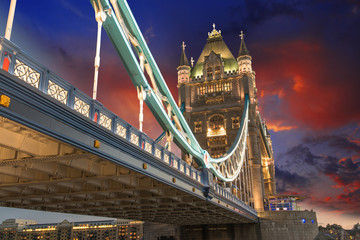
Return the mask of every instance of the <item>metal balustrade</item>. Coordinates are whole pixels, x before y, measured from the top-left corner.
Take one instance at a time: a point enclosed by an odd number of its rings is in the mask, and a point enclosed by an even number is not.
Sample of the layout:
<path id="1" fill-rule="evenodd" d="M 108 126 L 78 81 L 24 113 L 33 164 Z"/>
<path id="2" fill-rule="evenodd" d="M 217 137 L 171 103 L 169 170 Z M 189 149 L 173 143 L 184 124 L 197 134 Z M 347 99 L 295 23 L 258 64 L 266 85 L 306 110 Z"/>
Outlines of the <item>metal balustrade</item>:
<path id="1" fill-rule="evenodd" d="M 0 38 L 0 68 L 5 70 L 27 83 L 34 88 L 50 96 L 60 103 L 74 110 L 74 113 L 79 114 L 83 117 L 90 119 L 106 130 L 111 132 L 120 138 L 132 143 L 165 164 L 169 165 L 180 173 L 201 184 L 213 186 L 214 194 L 225 198 L 239 205 L 256 214 L 255 210 L 246 205 L 242 201 L 220 186 L 210 177 L 204 171 L 200 171 L 191 166 L 148 137 L 145 133 L 141 132 L 107 109 L 99 102 L 94 100 L 66 81 L 24 53 L 21 49 L 11 42 L 3 38 Z"/>

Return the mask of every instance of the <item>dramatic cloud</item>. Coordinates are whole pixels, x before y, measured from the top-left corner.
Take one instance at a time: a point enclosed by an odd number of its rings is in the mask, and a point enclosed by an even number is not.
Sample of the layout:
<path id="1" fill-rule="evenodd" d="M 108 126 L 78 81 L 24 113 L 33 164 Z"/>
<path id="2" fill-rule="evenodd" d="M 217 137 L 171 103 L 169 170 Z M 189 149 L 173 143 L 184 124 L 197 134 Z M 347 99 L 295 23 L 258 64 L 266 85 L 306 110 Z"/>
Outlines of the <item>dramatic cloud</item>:
<path id="1" fill-rule="evenodd" d="M 277 1 L 249 0 L 236 2 L 224 1 L 220 4 L 215 1 L 192 1 L 184 0 L 182 5 L 172 1 L 155 1 L 150 5 L 144 0 L 128 2 L 172 93 L 177 101 L 177 86 L 176 69 L 180 57 L 182 40 L 186 42 L 187 57 L 197 59 L 204 45 L 212 24 L 216 22 L 216 28 L 221 29 L 224 40 L 236 57 L 240 45 L 239 32 L 244 29 L 246 43 L 252 56 L 259 99 L 259 110 L 272 134 L 276 158 L 277 185 L 280 193 L 305 195 L 307 203 L 323 212 L 341 214 L 359 214 L 360 110 L 359 106 L 360 74 L 359 62 L 360 56 L 360 31 L 355 30 L 360 26 L 360 2 L 355 0 L 333 0 L 327 1 L 311 0 Z M 12 40 L 35 59 L 90 96 L 92 92 L 97 23 L 94 18 L 94 12 L 89 2 L 63 0 L 59 1 L 41 1 L 41 5 L 26 1 L 17 3 Z M 109 39 L 103 31 L 98 91 L 98 100 L 107 108 L 136 127 L 138 127 L 139 102 L 133 85 Z M 162 131 L 150 111 L 145 107 L 145 119 L 144 130 L 151 138 L 156 138 Z M 6 18 L 9 2 L 0 0 L 0 15 Z M 0 21 L 0 28 L 5 30 L 5 21 Z"/>
<path id="2" fill-rule="evenodd" d="M 360 162 L 358 157 L 352 157 L 359 153 L 359 145 L 341 136 L 332 135 L 328 136 L 321 136 L 313 138 L 305 138 L 302 144 L 295 146 L 279 156 L 276 168 L 277 186 L 279 192 L 285 193 L 294 192 L 307 197 L 305 201 L 311 203 L 311 205 L 320 207 L 326 211 L 335 211 L 339 214 L 350 214 L 360 216 L 359 197 L 360 199 Z M 320 152 L 325 152 L 335 155 L 313 154 L 314 150 L 319 153 L 319 146 L 322 150 Z"/>
<path id="3" fill-rule="evenodd" d="M 287 193 L 296 191 L 297 193 L 300 189 L 304 189 L 308 187 L 310 183 L 309 179 L 296 173 L 292 173 L 288 171 L 277 168 L 276 171 L 276 178 L 277 182 L 276 183 L 277 187 L 277 191 L 283 193 Z"/>

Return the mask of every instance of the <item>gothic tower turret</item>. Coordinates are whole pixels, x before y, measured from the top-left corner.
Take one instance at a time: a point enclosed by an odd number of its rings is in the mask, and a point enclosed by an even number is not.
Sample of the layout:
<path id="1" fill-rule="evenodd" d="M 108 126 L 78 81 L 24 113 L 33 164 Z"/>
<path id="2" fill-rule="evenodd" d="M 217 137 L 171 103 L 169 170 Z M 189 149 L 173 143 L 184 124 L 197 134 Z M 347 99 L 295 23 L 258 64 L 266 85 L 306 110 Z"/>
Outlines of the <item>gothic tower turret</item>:
<path id="1" fill-rule="evenodd" d="M 189 96 L 190 92 L 190 87 L 188 86 L 190 82 L 190 74 L 191 68 L 189 64 L 189 62 L 185 53 L 185 49 L 186 45 L 183 41 L 181 48 L 182 46 L 182 51 L 179 66 L 177 67 L 178 79 L 179 100 L 178 104 L 181 109 L 182 107 L 182 111 L 185 111 L 185 109 L 189 109 L 190 105 L 190 100 L 188 96 Z M 186 113 L 184 113 L 186 119 L 188 120 L 188 117 Z"/>
<path id="2" fill-rule="evenodd" d="M 182 52 L 180 61 L 179 65 L 177 69 L 178 75 L 178 84 L 184 84 L 189 83 L 190 77 L 190 69 L 191 69 L 187 58 L 185 52 L 185 48 L 186 46 L 184 42 L 182 44 Z"/>
<path id="3" fill-rule="evenodd" d="M 248 50 L 246 46 L 244 38 L 245 35 L 242 30 L 240 35 L 241 39 L 241 43 L 238 56 L 237 59 L 239 68 L 239 74 L 243 73 L 247 73 L 252 74 L 252 61 L 251 63 L 252 58 L 250 55 Z"/>
<path id="4" fill-rule="evenodd" d="M 242 78 L 245 92 L 245 94 L 249 94 L 250 100 L 255 103 L 257 102 L 256 95 L 257 90 L 256 87 L 255 77 L 255 73 L 252 68 L 252 58 L 246 46 L 244 38 L 245 34 L 241 30 L 240 39 L 241 37 L 241 42 L 239 51 L 237 59 L 238 67 L 238 73 L 241 78 Z"/>

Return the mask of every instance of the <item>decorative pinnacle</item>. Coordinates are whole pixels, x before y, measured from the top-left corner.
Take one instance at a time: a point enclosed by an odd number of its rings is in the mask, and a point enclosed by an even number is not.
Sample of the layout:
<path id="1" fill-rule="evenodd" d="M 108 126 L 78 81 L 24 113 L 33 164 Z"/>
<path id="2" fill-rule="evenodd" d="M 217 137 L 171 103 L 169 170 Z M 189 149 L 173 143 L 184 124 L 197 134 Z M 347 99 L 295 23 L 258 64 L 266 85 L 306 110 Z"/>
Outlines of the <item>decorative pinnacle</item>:
<path id="1" fill-rule="evenodd" d="M 191 58 L 191 66 L 192 68 L 194 64 L 194 60 L 192 56 Z"/>
<path id="2" fill-rule="evenodd" d="M 216 27 L 215 23 L 212 24 L 213 28 L 213 29 L 211 33 L 209 32 L 208 31 L 208 36 L 209 38 L 220 37 L 221 35 L 221 30 L 217 31 L 215 27 Z"/>
<path id="3" fill-rule="evenodd" d="M 186 45 L 185 44 L 183 40 L 182 44 L 182 48 L 184 52 L 185 50 Z"/>
<path id="4" fill-rule="evenodd" d="M 241 29 L 241 34 L 239 35 L 241 38 L 241 40 L 243 40 L 245 35 Z"/>

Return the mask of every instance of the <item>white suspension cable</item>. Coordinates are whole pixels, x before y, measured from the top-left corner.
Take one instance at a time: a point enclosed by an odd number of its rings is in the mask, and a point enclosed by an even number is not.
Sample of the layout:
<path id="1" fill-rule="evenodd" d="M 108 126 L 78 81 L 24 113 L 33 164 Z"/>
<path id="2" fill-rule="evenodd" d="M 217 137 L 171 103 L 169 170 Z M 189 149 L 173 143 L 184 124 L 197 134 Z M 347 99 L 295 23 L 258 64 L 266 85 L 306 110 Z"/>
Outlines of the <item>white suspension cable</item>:
<path id="1" fill-rule="evenodd" d="M 143 127 L 143 103 L 146 98 L 146 90 L 145 92 L 142 86 L 140 87 L 142 88 L 137 87 L 137 93 L 140 104 L 139 121 L 139 129 L 142 133 Z"/>
<path id="2" fill-rule="evenodd" d="M 98 1 L 99 5 L 99 9 L 96 8 L 96 9 L 95 17 L 98 24 L 97 33 L 97 37 L 96 54 L 94 64 L 95 71 L 94 72 L 94 76 L 93 95 L 93 99 L 96 100 L 97 94 L 98 79 L 98 75 L 100 64 L 100 53 L 101 41 L 101 37 L 102 25 L 106 18 L 106 15 L 102 8 L 101 4 Z M 94 6 L 96 7 L 96 5 L 94 1 Z"/>
<path id="3" fill-rule="evenodd" d="M 10 39 L 12 31 L 13 22 L 15 10 L 16 4 L 16 0 L 11 0 L 9 12 L 8 17 L 5 33 L 5 38 L 10 41 Z"/>

